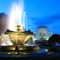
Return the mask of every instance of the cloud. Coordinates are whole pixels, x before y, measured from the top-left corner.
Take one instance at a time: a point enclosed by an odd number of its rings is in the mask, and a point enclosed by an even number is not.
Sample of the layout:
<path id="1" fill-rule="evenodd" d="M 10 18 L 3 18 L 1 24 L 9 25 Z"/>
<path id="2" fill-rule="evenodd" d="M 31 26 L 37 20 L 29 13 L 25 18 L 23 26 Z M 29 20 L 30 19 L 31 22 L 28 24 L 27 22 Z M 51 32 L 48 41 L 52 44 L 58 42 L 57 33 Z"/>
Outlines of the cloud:
<path id="1" fill-rule="evenodd" d="M 56 14 L 56 15 L 47 16 L 43 18 L 37 18 L 31 17 L 31 19 L 35 25 L 45 25 L 53 23 L 59 20 L 60 20 L 60 14 Z"/>

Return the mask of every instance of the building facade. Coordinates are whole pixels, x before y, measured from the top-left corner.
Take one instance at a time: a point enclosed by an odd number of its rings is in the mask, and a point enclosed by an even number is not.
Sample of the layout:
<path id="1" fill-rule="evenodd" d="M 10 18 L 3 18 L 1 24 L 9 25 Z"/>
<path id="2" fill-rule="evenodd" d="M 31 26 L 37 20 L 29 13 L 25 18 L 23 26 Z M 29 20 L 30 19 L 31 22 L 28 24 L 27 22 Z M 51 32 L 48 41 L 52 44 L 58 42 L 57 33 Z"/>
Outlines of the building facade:
<path id="1" fill-rule="evenodd" d="M 48 40 L 49 38 L 53 33 L 49 31 L 47 27 L 45 26 L 39 26 L 37 29 L 35 39 L 38 40 Z"/>

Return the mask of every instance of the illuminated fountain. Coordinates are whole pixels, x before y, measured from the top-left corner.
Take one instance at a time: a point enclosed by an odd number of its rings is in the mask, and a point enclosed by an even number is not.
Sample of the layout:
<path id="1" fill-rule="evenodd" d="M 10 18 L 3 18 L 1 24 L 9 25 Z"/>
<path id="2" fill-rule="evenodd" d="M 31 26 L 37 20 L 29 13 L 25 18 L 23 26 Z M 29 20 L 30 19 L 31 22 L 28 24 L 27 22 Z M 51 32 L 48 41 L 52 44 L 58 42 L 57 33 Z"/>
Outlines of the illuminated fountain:
<path id="1" fill-rule="evenodd" d="M 11 13 L 10 13 L 10 26 L 9 27 L 10 30 L 13 30 L 14 32 L 11 32 L 7 34 L 8 34 L 11 40 L 11 41 L 13 43 L 13 45 L 9 46 L 8 47 L 7 50 L 13 50 L 13 51 L 17 51 L 15 53 L 17 52 L 17 55 L 19 51 L 30 51 L 33 50 L 33 51 L 37 51 L 40 48 L 34 44 L 33 38 L 34 38 L 34 34 L 30 34 L 26 32 L 26 30 L 25 30 L 25 12 L 24 13 L 23 6 L 24 6 L 22 2 L 22 5 L 20 5 L 20 3 L 18 4 L 14 3 L 11 10 Z M 32 44 L 28 44 L 28 41 L 30 41 L 31 40 L 31 42 L 30 43 L 32 43 Z M 21 0 L 23 2 L 23 0 Z M 33 43 L 32 42 L 33 42 Z M 25 53 L 25 52 L 24 53 Z M 23 54 L 23 53 L 22 54 Z"/>

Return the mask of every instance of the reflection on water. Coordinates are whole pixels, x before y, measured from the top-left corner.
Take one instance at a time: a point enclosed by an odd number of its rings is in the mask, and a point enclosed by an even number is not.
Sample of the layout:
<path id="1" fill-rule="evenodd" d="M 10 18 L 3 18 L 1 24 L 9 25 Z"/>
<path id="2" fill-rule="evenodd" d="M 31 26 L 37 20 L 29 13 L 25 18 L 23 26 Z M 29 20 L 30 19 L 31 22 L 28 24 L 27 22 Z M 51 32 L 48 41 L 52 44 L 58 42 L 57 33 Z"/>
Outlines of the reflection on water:
<path id="1" fill-rule="evenodd" d="M 29 54 L 34 55 L 32 54 L 36 55 L 40 55 L 41 53 L 44 54 L 54 54 L 54 52 L 53 51 L 49 51 L 49 49 L 44 48 L 40 48 L 37 52 L 36 50 L 34 51 L 17 51 L 19 52 L 13 51 L 2 51 L 0 48 L 0 54 L 4 54 L 2 55 L 6 54 L 19 55 L 26 55 L 28 54 L 31 55 Z"/>
<path id="2" fill-rule="evenodd" d="M 40 48 L 38 52 L 39 53 L 43 53 L 48 52 L 48 49 L 42 48 Z"/>

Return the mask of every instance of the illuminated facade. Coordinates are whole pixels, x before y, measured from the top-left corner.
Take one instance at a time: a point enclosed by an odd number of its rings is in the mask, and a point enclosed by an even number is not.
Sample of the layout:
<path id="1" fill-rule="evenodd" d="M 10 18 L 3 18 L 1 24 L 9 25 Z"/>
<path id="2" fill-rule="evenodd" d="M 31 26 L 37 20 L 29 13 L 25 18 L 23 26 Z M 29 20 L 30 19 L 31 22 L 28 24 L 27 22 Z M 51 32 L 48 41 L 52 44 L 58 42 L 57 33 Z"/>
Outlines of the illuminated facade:
<path id="1" fill-rule="evenodd" d="M 36 40 L 48 40 L 49 38 L 53 33 L 51 32 L 49 32 L 48 28 L 45 26 L 39 26 L 36 33 L 36 38 L 35 36 Z"/>

